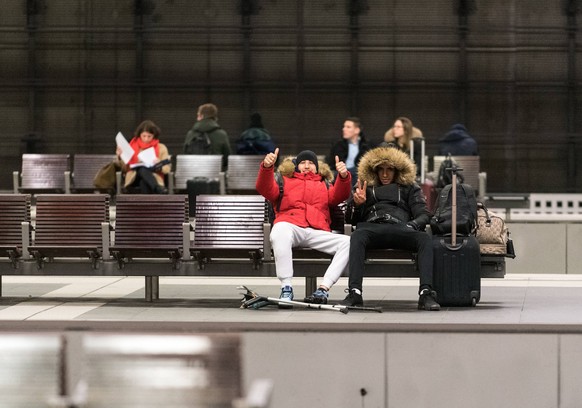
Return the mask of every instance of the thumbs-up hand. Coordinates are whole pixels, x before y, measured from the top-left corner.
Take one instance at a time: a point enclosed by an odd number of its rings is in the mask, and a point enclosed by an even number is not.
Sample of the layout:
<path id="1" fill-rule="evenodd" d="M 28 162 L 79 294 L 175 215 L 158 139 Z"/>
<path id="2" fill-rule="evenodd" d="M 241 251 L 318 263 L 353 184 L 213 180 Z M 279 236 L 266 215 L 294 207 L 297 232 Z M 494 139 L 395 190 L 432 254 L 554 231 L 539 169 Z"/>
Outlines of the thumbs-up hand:
<path id="1" fill-rule="evenodd" d="M 269 168 L 273 166 L 277 160 L 279 153 L 279 148 L 276 148 L 274 152 L 272 153 L 268 153 L 265 157 L 263 161 L 263 165 L 265 168 Z"/>
<path id="2" fill-rule="evenodd" d="M 339 158 L 336 154 L 335 159 L 335 165 L 336 169 L 340 175 L 341 178 L 346 178 L 348 174 L 348 171 L 346 166 L 344 162 L 342 160 L 341 162 Z"/>

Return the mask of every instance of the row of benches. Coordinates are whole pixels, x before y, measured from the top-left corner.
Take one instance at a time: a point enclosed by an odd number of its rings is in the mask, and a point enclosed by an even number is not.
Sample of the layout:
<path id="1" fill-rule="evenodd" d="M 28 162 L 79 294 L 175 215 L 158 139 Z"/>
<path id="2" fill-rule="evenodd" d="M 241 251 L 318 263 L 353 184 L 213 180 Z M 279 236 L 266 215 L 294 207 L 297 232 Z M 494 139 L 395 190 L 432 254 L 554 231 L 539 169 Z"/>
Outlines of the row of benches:
<path id="1" fill-rule="evenodd" d="M 94 191 L 93 178 L 100 168 L 114 159 L 115 155 L 97 154 L 74 154 L 72 166 L 70 154 L 22 154 L 22 172 L 13 171 L 13 183 L 14 193 L 24 192 L 36 193 L 51 192 L 68 193 L 75 192 L 80 193 Z M 210 180 L 217 180 L 221 194 L 232 193 L 255 193 L 255 183 L 259 164 L 264 156 L 242 155 L 230 155 L 228 159 L 228 172 L 222 172 L 222 155 L 176 155 L 173 170 L 168 177 L 168 188 L 170 193 L 183 192 L 187 189 L 186 182 L 196 177 L 204 177 Z M 473 186 L 483 196 L 485 192 L 486 174 L 479 171 L 479 156 L 460 156 L 455 158 L 458 163 L 462 168 L 465 178 L 465 182 Z M 434 167 L 437 171 L 445 156 L 434 156 Z M 121 182 L 118 178 L 116 193 L 121 193 Z"/>
<path id="2" fill-rule="evenodd" d="M 200 195 L 196 202 L 196 217 L 193 229 L 189 219 L 187 195 L 122 195 L 117 198 L 115 207 L 110 205 L 110 197 L 106 194 L 40 194 L 36 196 L 35 219 L 31 220 L 31 194 L 3 194 L 0 200 L 0 275 L 98 275 L 145 276 L 146 300 L 159 298 L 158 276 L 276 276 L 269 238 L 270 227 L 265 199 L 257 195 Z M 387 250 L 375 250 L 368 253 L 367 277 L 418 277 L 413 254 L 405 251 Z M 306 278 L 306 293 L 311 293 L 327 267 L 330 257 L 317 251 L 297 248 L 294 254 L 295 276 Z M 505 259 L 501 256 L 482 255 L 482 277 L 503 277 L 505 273 Z"/>
<path id="3" fill-rule="evenodd" d="M 93 184 L 94 177 L 101 168 L 115 159 L 115 155 L 99 154 L 77 154 L 72 157 L 66 154 L 22 154 L 22 171 L 13 171 L 13 193 L 81 193 L 92 192 L 96 190 Z M 177 155 L 173 171 L 168 176 L 168 188 L 171 193 L 183 192 L 187 190 L 186 181 L 198 177 L 204 177 L 218 182 L 221 194 L 238 192 L 255 193 L 255 182 L 258 169 L 262 156 L 239 155 L 230 155 L 228 161 L 228 170 L 225 174 L 222 170 L 222 155 Z M 121 184 L 118 179 L 116 193 L 122 193 Z"/>

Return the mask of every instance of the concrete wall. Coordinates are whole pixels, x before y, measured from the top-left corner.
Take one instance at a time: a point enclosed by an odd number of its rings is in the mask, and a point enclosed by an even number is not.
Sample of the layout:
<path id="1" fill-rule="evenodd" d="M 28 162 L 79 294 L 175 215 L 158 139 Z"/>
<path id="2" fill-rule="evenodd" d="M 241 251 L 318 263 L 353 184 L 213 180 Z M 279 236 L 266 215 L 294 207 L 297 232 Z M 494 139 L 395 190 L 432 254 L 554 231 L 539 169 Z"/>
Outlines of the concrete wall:
<path id="1" fill-rule="evenodd" d="M 516 253 L 516 259 L 507 259 L 506 268 L 507 273 L 550 274 L 577 274 L 582 273 L 582 249 L 580 245 L 582 241 L 582 224 L 565 222 L 557 223 L 524 222 L 518 223 L 509 222 L 508 225 L 511 237 L 513 239 Z"/>
<path id="2" fill-rule="evenodd" d="M 290 333 L 244 333 L 243 338 L 243 360 L 245 387 L 249 386 L 253 379 L 270 378 L 275 382 L 270 407 L 287 408 L 302 406 L 329 407 L 420 407 L 443 408 L 459 407 L 484 408 L 496 407 L 561 408 L 581 406 L 582 392 L 579 386 L 582 362 L 582 335 L 505 333 L 437 333 L 425 332 L 391 333 Z"/>

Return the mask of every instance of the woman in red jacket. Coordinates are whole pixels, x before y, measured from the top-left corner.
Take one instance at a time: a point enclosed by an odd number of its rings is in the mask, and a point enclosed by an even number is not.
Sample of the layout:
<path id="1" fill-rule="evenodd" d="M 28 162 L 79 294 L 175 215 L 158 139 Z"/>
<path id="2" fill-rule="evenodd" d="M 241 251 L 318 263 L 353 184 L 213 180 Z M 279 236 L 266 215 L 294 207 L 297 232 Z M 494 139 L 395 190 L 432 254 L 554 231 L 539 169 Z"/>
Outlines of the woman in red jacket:
<path id="1" fill-rule="evenodd" d="M 331 221 L 330 206 L 336 206 L 349 198 L 351 187 L 351 176 L 343 162 L 336 156 L 336 168 L 340 177 L 331 185 L 328 178 L 333 178 L 332 172 L 326 164 L 319 162 L 314 152 L 307 150 L 300 152 L 295 159 L 286 158 L 278 168 L 283 182 L 282 194 L 274 175 L 275 165 L 279 152 L 278 147 L 274 153 L 267 154 L 261 164 L 256 184 L 257 191 L 273 204 L 275 211 L 275 218 L 270 238 L 274 255 L 277 275 L 281 282 L 281 299 L 293 300 L 292 280 L 293 274 L 292 247 L 308 247 L 334 256 L 323 278 L 322 284 L 311 296 L 304 298 L 306 302 L 323 304 L 327 303 L 329 289 L 334 285 L 347 267 L 349 251 L 349 236 L 331 233 Z"/>

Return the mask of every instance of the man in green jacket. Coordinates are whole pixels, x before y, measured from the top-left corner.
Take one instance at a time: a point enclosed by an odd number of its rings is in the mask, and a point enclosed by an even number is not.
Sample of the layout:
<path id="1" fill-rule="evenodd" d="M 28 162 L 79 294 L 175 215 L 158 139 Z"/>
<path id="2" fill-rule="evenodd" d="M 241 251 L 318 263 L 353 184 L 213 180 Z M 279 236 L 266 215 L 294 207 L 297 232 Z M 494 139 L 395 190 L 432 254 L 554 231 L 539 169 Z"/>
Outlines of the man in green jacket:
<path id="1" fill-rule="evenodd" d="M 228 157 L 231 152 L 230 144 L 227 132 L 221 128 L 217 121 L 218 117 L 218 109 L 215 104 L 208 103 L 199 106 L 197 113 L 197 121 L 192 128 L 187 133 L 184 144 L 184 154 L 220 154 L 223 156 L 222 163 L 222 170 L 225 171 L 227 167 Z"/>

